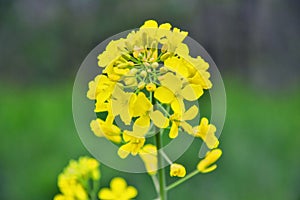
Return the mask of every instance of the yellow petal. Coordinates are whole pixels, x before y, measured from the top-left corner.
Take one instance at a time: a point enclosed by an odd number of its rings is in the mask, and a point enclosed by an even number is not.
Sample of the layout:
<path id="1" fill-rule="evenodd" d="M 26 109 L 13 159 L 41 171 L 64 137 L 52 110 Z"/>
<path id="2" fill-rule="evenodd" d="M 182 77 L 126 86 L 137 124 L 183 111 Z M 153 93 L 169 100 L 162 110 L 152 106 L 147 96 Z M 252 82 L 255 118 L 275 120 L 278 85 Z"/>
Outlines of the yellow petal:
<path id="1" fill-rule="evenodd" d="M 170 23 L 164 23 L 160 25 L 159 28 L 160 29 L 170 30 L 172 26 L 171 25 Z"/>
<path id="2" fill-rule="evenodd" d="M 116 197 L 113 192 L 109 189 L 108 188 L 104 188 L 102 189 L 101 189 L 98 195 L 99 199 L 104 199 L 102 200 L 106 199 L 108 200 L 108 199 L 112 200 L 116 198 Z"/>
<path id="3" fill-rule="evenodd" d="M 182 76 L 186 78 L 190 77 L 189 76 L 189 72 L 188 68 L 186 64 L 183 60 L 182 58 L 174 57 L 170 57 L 164 61 L 164 66 Z"/>
<path id="4" fill-rule="evenodd" d="M 127 200 L 135 198 L 137 195 L 138 194 L 137 189 L 131 186 L 128 186 L 125 192 L 124 199 L 129 199 Z"/>
<path id="5" fill-rule="evenodd" d="M 191 125 L 184 121 L 180 123 L 180 125 L 184 130 L 186 132 L 189 134 L 193 134 L 193 129 Z"/>
<path id="6" fill-rule="evenodd" d="M 183 101 L 183 99 L 178 97 L 177 98 L 173 98 L 175 99 L 171 102 L 171 107 L 174 113 L 183 113 L 185 111 L 185 107 Z"/>
<path id="7" fill-rule="evenodd" d="M 164 86 L 170 90 L 171 90 L 173 94 L 175 94 L 179 91 L 181 90 L 182 85 L 181 81 L 177 76 L 172 73 L 168 72 L 170 73 L 165 74 L 161 79 L 160 81 L 162 85 L 163 86 Z"/>
<path id="8" fill-rule="evenodd" d="M 136 137 L 144 137 L 144 135 L 148 132 L 150 125 L 150 120 L 149 116 L 145 115 L 142 116 L 137 119 L 136 120 L 133 126 L 133 136 Z"/>
<path id="9" fill-rule="evenodd" d="M 116 178 L 113 178 L 110 184 L 111 189 L 114 193 L 119 194 L 123 192 L 124 192 L 125 188 L 126 190 L 127 185 L 126 181 L 122 178 L 118 177 L 114 177 Z"/>
<path id="10" fill-rule="evenodd" d="M 221 157 L 222 153 L 221 149 L 215 149 L 207 153 L 205 158 L 198 163 L 197 167 L 198 171 L 203 172 L 201 173 L 206 173 L 211 171 L 215 169 L 216 169 L 217 166 L 210 166 L 213 164 Z"/>
<path id="11" fill-rule="evenodd" d="M 216 169 L 217 167 L 217 165 L 215 164 L 206 169 L 201 172 L 203 173 L 208 173 Z"/>
<path id="12" fill-rule="evenodd" d="M 152 121 L 157 127 L 162 128 L 166 128 L 169 124 L 169 119 L 164 116 L 160 111 L 156 110 L 157 111 L 150 112 L 150 114 L 149 115 Z"/>
<path id="13" fill-rule="evenodd" d="M 181 57 L 189 54 L 189 49 L 187 45 L 188 44 L 181 43 L 179 44 L 178 44 L 176 49 L 175 51 L 180 57 L 181 55 Z"/>
<path id="14" fill-rule="evenodd" d="M 118 153 L 118 154 L 120 158 L 125 159 L 130 153 L 131 146 L 128 142 L 128 144 L 123 145 L 119 148 Z"/>
<path id="15" fill-rule="evenodd" d="M 172 139 L 176 138 L 178 135 L 178 128 L 177 124 L 173 122 L 169 133 L 169 137 Z"/>
<path id="16" fill-rule="evenodd" d="M 157 22 L 154 20 L 148 20 L 146 21 L 145 21 L 144 25 L 143 25 L 140 27 L 141 29 L 146 28 L 157 28 L 158 26 Z"/>
<path id="17" fill-rule="evenodd" d="M 94 120 L 92 120 L 90 124 L 91 129 L 95 135 L 99 137 L 103 137 L 104 135 L 104 134 L 100 126 L 102 122 L 103 124 L 104 122 L 102 120 L 98 119 Z"/>
<path id="18" fill-rule="evenodd" d="M 194 101 L 198 99 L 198 96 L 197 95 L 193 89 L 190 85 L 186 85 L 181 91 L 181 94 L 184 98 L 185 99 L 189 101 Z"/>
<path id="19" fill-rule="evenodd" d="M 198 112 L 198 107 L 195 105 L 194 105 L 188 109 L 183 115 L 183 120 L 191 120 L 195 118 L 197 116 Z"/>
<path id="20" fill-rule="evenodd" d="M 157 168 L 157 150 L 156 146 L 155 146 L 151 144 L 146 144 L 142 149 L 139 154 L 145 165 L 146 169 L 148 173 L 148 174 L 152 175 L 156 174 Z"/>
<path id="21" fill-rule="evenodd" d="M 166 87 L 161 86 L 156 89 L 154 93 L 154 97 L 162 103 L 166 103 L 167 104 L 171 103 L 174 99 L 175 97 L 171 90 L 170 90 Z"/>
<path id="22" fill-rule="evenodd" d="M 149 100 L 143 92 L 142 92 L 138 93 L 138 94 L 134 103 L 133 110 L 133 116 L 135 117 L 145 115 L 145 114 L 152 106 L 151 102 Z"/>

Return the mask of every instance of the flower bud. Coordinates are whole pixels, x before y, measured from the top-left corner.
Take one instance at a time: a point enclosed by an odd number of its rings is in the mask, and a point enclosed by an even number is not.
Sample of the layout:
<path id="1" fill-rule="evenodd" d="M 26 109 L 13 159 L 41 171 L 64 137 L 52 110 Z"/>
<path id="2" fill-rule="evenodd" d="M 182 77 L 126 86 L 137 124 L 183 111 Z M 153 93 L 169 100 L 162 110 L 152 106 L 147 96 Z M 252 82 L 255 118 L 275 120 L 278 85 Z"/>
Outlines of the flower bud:
<path id="1" fill-rule="evenodd" d="M 132 67 L 134 66 L 134 64 L 131 60 L 129 63 L 128 61 L 128 65 Z"/>
<path id="2" fill-rule="evenodd" d="M 142 77 L 146 77 L 147 76 L 147 72 L 144 70 L 140 72 L 140 74 Z"/>
<path id="3" fill-rule="evenodd" d="M 153 62 L 155 63 L 152 63 L 152 67 L 155 69 L 158 68 L 159 64 L 157 62 Z"/>
<path id="4" fill-rule="evenodd" d="M 138 85 L 138 87 L 140 90 L 144 88 L 146 84 L 145 82 L 140 82 Z"/>
<path id="5" fill-rule="evenodd" d="M 147 68 L 148 67 L 151 65 L 147 62 L 144 62 L 144 64 Z"/>
<path id="6" fill-rule="evenodd" d="M 161 73 L 164 73 L 168 72 L 168 69 L 165 67 L 161 67 L 160 70 Z"/>
<path id="7" fill-rule="evenodd" d="M 131 75 L 135 75 L 138 71 L 138 69 L 134 68 L 132 68 L 129 73 Z"/>
<path id="8" fill-rule="evenodd" d="M 154 83 L 150 83 L 146 85 L 146 90 L 150 92 L 152 92 L 156 90 L 156 85 Z"/>

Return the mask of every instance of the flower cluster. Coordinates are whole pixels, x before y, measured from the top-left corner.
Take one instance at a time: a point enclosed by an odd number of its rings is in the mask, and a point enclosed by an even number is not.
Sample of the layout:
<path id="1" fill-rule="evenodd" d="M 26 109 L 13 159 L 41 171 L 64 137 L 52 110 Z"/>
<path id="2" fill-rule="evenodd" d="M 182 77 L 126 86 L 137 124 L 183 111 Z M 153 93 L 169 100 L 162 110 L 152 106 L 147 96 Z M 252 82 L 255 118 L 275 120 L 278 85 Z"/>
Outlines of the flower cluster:
<path id="1" fill-rule="evenodd" d="M 90 185 L 90 181 L 96 183 L 100 178 L 99 164 L 97 160 L 87 157 L 81 157 L 78 161 L 72 160 L 70 161 L 68 166 L 64 170 L 58 177 L 58 185 L 60 190 L 62 194 L 59 194 L 55 196 L 54 200 L 70 200 L 74 199 L 81 200 L 85 200 L 89 199 L 89 195 L 88 195 L 90 188 L 95 186 L 95 184 Z"/>
<path id="2" fill-rule="evenodd" d="M 87 92 L 87 97 L 95 102 L 94 111 L 97 117 L 90 124 L 91 129 L 96 136 L 105 138 L 119 147 L 117 153 L 122 160 L 130 156 L 139 156 L 142 160 L 149 175 L 151 175 L 155 183 L 156 174 L 158 174 L 160 182 L 160 198 L 164 199 L 164 178 L 161 170 L 163 159 L 170 163 L 170 176 L 182 178 L 180 182 L 170 186 L 169 189 L 198 173 L 209 173 L 218 167 L 215 163 L 223 153 L 219 147 L 219 141 L 215 134 L 217 129 L 206 117 L 199 118 L 198 101 L 204 93 L 213 86 L 210 80 L 209 65 L 201 56 L 194 57 L 190 56 L 189 46 L 184 43 L 188 33 L 172 26 L 168 23 L 160 24 L 153 20 L 148 20 L 138 29 L 129 33 L 126 37 L 111 41 L 106 48 L 98 57 L 98 65 L 102 71 L 89 84 L 89 88 Z M 176 139 L 181 131 L 193 137 L 200 138 L 209 150 L 206 155 L 198 164 L 195 171 L 187 175 L 185 167 L 181 164 L 173 163 L 162 150 L 163 145 L 162 136 L 167 134 L 170 140 Z M 118 179 L 112 181 L 111 186 L 112 190 L 106 189 L 99 193 L 100 198 L 105 196 L 114 197 L 113 191 L 127 191 L 129 196 L 135 194 L 134 189 L 126 189 L 126 184 Z M 155 137 L 156 144 L 152 144 L 152 137 Z M 195 127 L 192 122 L 199 121 Z M 116 187 L 119 182 L 120 188 Z"/>
<path id="3" fill-rule="evenodd" d="M 95 101 L 95 113 L 105 113 L 107 117 L 94 119 L 90 125 L 92 130 L 96 136 L 103 137 L 117 144 L 121 144 L 118 153 L 121 158 L 125 158 L 130 154 L 134 156 L 139 154 L 144 161 L 145 159 L 146 139 L 152 124 L 159 129 L 164 129 L 169 128 L 169 137 L 172 139 L 177 138 L 179 129 L 193 136 L 201 138 L 207 145 L 210 149 L 218 147 L 218 141 L 214 134 L 216 130 L 213 125 L 209 125 L 206 118 L 202 118 L 200 126 L 194 127 L 188 122 L 194 119 L 198 113 L 198 107 L 194 105 L 189 107 L 184 103 L 188 101 L 192 102 L 197 100 L 203 95 L 203 90 L 212 88 L 212 84 L 209 79 L 210 75 L 208 71 L 209 64 L 199 56 L 194 58 L 189 55 L 189 48 L 183 41 L 186 37 L 188 33 L 166 23 L 159 25 L 153 20 L 148 20 L 139 29 L 128 34 L 126 38 L 122 38 L 118 40 L 112 41 L 107 45 L 106 50 L 98 56 L 98 65 L 103 69 L 103 73 L 98 75 L 89 84 L 89 89 L 87 93 L 88 98 Z M 116 118 L 120 118 L 125 128 L 121 128 L 114 123 Z M 156 149 L 152 148 L 152 154 L 155 154 Z"/>
<path id="4" fill-rule="evenodd" d="M 54 200 L 84 200 L 97 199 L 97 192 L 99 189 L 100 172 L 99 168 L 100 164 L 97 160 L 87 157 L 82 157 L 77 161 L 71 160 L 69 164 L 59 176 L 58 179 L 58 185 L 60 190 L 62 194 L 59 194 L 54 197 Z M 138 193 L 134 187 L 130 186 L 127 187 L 127 183 L 124 179 L 119 177 L 114 177 L 110 184 L 111 188 L 102 188 L 98 193 L 99 199 L 104 200 L 128 200 L 132 199 L 136 197 Z"/>

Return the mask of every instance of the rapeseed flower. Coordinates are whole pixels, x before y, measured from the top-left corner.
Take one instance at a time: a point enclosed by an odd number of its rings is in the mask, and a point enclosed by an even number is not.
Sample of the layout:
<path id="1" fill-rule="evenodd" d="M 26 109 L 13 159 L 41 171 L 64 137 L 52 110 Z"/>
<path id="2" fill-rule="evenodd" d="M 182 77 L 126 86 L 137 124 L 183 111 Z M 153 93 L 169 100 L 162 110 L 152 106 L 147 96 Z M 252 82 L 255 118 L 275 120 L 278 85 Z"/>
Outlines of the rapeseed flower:
<path id="1" fill-rule="evenodd" d="M 128 186 L 126 182 L 123 178 L 117 177 L 116 177 L 112 179 L 110 183 L 110 188 L 102 188 L 98 194 L 99 199 L 104 200 L 129 200 L 133 199 L 137 196 L 138 192 L 133 186 Z"/>
<path id="2" fill-rule="evenodd" d="M 85 200 L 89 200 L 88 193 L 88 188 L 90 188 L 89 183 L 90 185 L 90 180 L 94 181 L 98 181 L 100 178 L 100 172 L 99 167 L 100 163 L 96 160 L 92 158 L 86 157 L 81 157 L 78 161 L 72 160 L 70 161 L 68 166 L 64 170 L 58 177 L 58 186 L 62 194 L 59 194 L 54 197 L 54 200 L 72 199 Z"/>
<path id="3" fill-rule="evenodd" d="M 214 125 L 210 124 L 209 123 L 207 118 L 203 117 L 201 120 L 200 125 L 195 127 L 194 128 L 193 136 L 201 138 L 204 141 L 208 148 L 213 149 L 213 148 L 217 148 L 219 144 L 218 138 L 215 136 L 216 128 Z"/>

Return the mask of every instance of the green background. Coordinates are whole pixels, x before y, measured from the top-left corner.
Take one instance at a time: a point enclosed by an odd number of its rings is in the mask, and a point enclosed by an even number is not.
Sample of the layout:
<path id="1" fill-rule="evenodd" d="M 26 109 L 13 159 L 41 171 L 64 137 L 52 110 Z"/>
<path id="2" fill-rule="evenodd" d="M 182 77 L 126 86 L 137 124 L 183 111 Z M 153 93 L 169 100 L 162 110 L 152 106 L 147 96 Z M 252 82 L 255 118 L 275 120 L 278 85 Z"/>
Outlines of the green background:
<path id="1" fill-rule="evenodd" d="M 249 199 L 300 200 L 299 150 L 300 138 L 300 105 L 299 54 L 300 40 L 299 13 L 300 3 L 292 0 L 282 1 L 246 1 L 230 0 L 225 3 L 217 0 L 211 1 L 129 1 L 78 1 L 36 1 L 32 0 L 18 1 L 0 0 L 0 182 L 0 199 L 9 200 L 29 199 L 34 200 L 52 199 L 57 192 L 57 176 L 70 160 L 89 154 L 82 144 L 76 132 L 72 116 L 71 101 L 73 81 L 80 64 L 91 49 L 108 37 L 122 31 L 138 27 L 147 19 L 156 19 L 159 23 L 170 22 L 174 25 L 188 31 L 191 36 L 204 46 L 216 63 L 224 79 L 227 95 L 227 112 L 226 123 L 220 139 L 220 145 L 224 153 L 218 164 L 218 169 L 212 173 L 197 176 L 169 193 L 170 199 L 215 199 L 220 200 Z M 148 175 L 122 173 L 101 165 L 102 176 L 101 185 L 106 187 L 113 176 L 123 176 L 129 184 L 135 186 L 139 191 L 138 199 L 154 199 L 155 192 Z M 184 163 L 189 171 L 194 169 L 198 161 L 197 154 L 201 143 L 196 142 L 179 162 Z M 168 178 L 169 184 L 177 178 Z"/>

